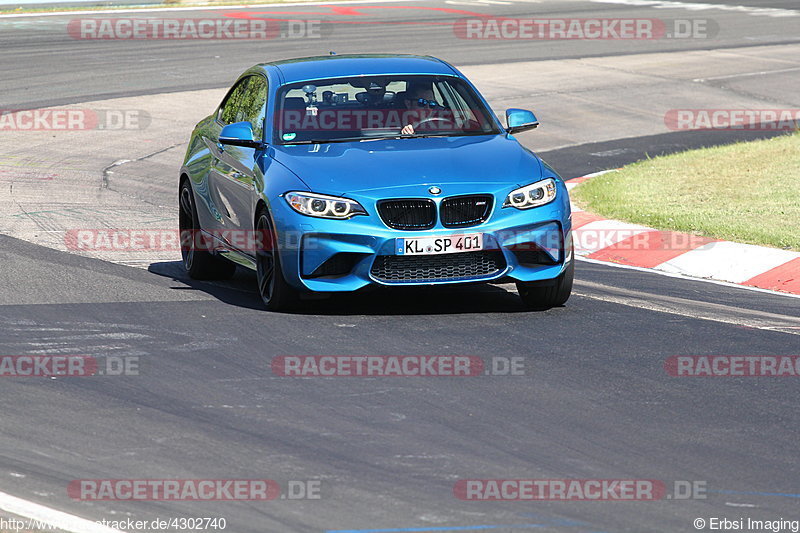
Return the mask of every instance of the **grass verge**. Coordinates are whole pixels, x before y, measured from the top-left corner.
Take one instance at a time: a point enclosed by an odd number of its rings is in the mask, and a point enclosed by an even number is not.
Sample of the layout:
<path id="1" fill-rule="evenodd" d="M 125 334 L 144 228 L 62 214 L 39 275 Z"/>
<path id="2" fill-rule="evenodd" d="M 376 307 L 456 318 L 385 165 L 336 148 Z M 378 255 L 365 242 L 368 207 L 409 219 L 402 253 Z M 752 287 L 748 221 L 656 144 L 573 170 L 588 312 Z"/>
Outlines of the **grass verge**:
<path id="1" fill-rule="evenodd" d="M 608 218 L 640 224 L 658 229 L 681 231 L 720 239 L 800 251 L 800 133 L 768 139 L 700 149 L 649 159 L 629 165 L 618 172 L 602 175 L 577 186 L 571 193 L 574 202 L 582 208 Z"/>

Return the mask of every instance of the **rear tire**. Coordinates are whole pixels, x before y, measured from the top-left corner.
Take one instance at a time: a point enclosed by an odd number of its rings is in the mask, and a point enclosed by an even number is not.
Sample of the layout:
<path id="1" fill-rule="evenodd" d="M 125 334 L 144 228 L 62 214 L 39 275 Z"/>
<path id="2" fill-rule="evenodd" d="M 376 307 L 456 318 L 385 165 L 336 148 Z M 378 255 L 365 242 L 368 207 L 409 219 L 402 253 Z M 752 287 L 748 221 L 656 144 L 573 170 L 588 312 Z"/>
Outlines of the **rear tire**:
<path id="1" fill-rule="evenodd" d="M 575 261 L 573 255 L 573 258 L 562 273 L 554 280 L 531 282 L 517 282 L 516 285 L 520 297 L 527 308 L 533 310 L 546 310 L 554 307 L 561 306 L 569 299 L 573 285 L 574 273 L 574 265 Z"/>
<path id="2" fill-rule="evenodd" d="M 278 246 L 277 236 L 268 211 L 262 207 L 256 217 L 256 231 L 260 236 L 258 249 L 256 255 L 257 277 L 259 295 L 267 310 L 272 311 L 288 310 L 294 308 L 299 303 L 299 291 L 287 283 L 284 277 Z"/>
<path id="3" fill-rule="evenodd" d="M 228 279 L 234 275 L 236 268 L 235 264 L 208 251 L 206 246 L 198 247 L 198 243 L 207 243 L 211 237 L 202 236 L 191 185 L 188 179 L 183 180 L 179 189 L 179 222 L 181 245 L 181 251 L 185 268 L 191 278 L 199 280 L 213 280 Z"/>

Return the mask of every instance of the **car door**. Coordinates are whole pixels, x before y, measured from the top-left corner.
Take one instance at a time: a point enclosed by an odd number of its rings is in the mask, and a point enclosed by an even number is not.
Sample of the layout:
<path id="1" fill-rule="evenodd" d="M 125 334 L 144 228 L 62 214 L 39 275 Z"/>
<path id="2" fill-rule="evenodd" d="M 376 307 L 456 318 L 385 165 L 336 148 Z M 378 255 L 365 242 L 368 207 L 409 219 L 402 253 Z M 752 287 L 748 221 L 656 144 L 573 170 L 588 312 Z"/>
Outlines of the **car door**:
<path id="1" fill-rule="evenodd" d="M 214 171 L 226 229 L 238 230 L 236 233 L 222 233 L 222 237 L 231 245 L 238 247 L 244 240 L 244 231 L 252 228 L 254 216 L 252 210 L 256 176 L 260 171 L 256 160 L 264 153 L 261 149 L 225 145 L 223 150 L 217 145 L 218 156 Z M 226 123 L 247 121 L 252 125 L 254 140 L 263 140 L 267 95 L 267 79 L 259 75 L 250 76 L 247 84 L 237 98 L 240 98 L 235 114 L 229 115 L 223 113 L 223 119 Z"/>
<path id="2" fill-rule="evenodd" d="M 198 133 L 200 141 L 204 144 L 204 150 L 198 151 L 196 160 L 197 168 L 196 174 L 200 177 L 200 181 L 194 188 L 197 209 L 200 225 L 203 229 L 217 234 L 220 229 L 227 227 L 227 220 L 222 213 L 225 209 L 219 193 L 219 159 L 224 148 L 219 142 L 219 135 L 225 121 L 235 122 L 236 116 L 242 99 L 242 95 L 249 81 L 249 77 L 240 80 L 229 90 L 222 102 L 213 115 L 198 125 Z"/>
<path id="3" fill-rule="evenodd" d="M 219 134 L 224 126 L 236 122 L 243 120 L 243 104 L 245 100 L 249 83 L 253 76 L 249 76 L 240 80 L 230 91 L 220 107 L 217 116 L 213 135 L 203 138 L 211 156 L 208 178 L 208 192 L 213 206 L 214 220 L 207 226 L 215 231 L 215 235 L 220 236 L 223 230 L 232 230 L 238 228 L 241 213 L 237 211 L 235 204 L 228 191 L 227 182 L 233 174 L 231 163 L 238 156 L 229 152 L 241 149 L 237 147 L 226 146 L 219 143 Z"/>

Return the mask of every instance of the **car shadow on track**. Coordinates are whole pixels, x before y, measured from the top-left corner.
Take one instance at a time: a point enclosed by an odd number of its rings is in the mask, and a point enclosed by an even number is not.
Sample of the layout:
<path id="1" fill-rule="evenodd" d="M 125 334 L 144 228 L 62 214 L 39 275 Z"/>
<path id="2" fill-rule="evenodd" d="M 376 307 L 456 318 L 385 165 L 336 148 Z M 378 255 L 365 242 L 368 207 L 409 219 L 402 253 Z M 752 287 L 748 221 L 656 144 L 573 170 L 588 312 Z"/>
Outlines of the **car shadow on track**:
<path id="1" fill-rule="evenodd" d="M 315 315 L 419 315 L 481 313 L 508 313 L 529 312 L 522 304 L 512 285 L 469 284 L 471 285 L 391 288 L 379 288 L 351 293 L 327 295 L 321 298 L 303 299 L 291 313 Z M 148 268 L 149 272 L 169 278 L 187 286 L 176 290 L 197 290 L 202 291 L 225 303 L 249 309 L 264 309 L 257 292 L 255 273 L 240 267 L 232 279 L 224 281 L 200 281 L 189 278 L 180 261 L 152 263 Z"/>

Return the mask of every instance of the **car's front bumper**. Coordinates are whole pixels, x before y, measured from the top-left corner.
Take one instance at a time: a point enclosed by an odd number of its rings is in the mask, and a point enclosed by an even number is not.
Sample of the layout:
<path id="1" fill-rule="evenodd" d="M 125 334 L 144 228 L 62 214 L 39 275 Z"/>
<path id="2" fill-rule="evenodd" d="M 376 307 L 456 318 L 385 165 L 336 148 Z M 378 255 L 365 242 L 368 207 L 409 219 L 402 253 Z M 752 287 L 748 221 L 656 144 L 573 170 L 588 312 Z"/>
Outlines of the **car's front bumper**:
<path id="1" fill-rule="evenodd" d="M 525 282 L 555 279 L 572 259 L 571 232 L 568 200 L 565 194 L 550 204 L 525 211 L 497 206 L 487 223 L 456 230 L 439 227 L 422 231 L 404 231 L 387 228 L 376 214 L 355 217 L 349 220 L 328 220 L 297 215 L 280 197 L 273 202 L 272 211 L 279 234 L 279 247 L 285 280 L 295 287 L 318 292 L 335 292 L 354 291 L 370 285 L 422 285 L 485 282 L 505 278 Z M 479 257 L 480 252 L 465 252 L 457 254 L 397 256 L 395 250 L 396 238 L 406 238 L 470 234 L 483 233 L 486 253 Z M 399 267 L 413 270 L 408 276 L 394 275 Z M 426 277 L 425 272 L 435 273 L 435 277 Z M 395 270 L 387 270 L 386 264 Z"/>

